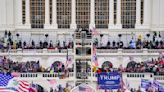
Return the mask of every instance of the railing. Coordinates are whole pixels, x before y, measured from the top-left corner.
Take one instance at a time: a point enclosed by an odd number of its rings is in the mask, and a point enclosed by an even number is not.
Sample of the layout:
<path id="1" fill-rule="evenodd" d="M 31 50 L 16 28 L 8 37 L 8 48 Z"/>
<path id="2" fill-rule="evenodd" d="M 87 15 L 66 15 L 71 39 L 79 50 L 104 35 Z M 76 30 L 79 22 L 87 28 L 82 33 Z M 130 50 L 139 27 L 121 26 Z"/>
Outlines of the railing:
<path id="1" fill-rule="evenodd" d="M 97 49 L 97 52 L 100 53 L 164 53 L 164 49 Z"/>
<path id="2" fill-rule="evenodd" d="M 74 80 L 74 76 L 75 77 L 73 72 L 71 72 L 67 74 L 66 75 L 63 71 L 63 73 L 51 73 L 53 74 L 49 73 L 20 73 L 19 76 L 16 77 L 21 78 L 59 78 L 63 79 L 68 78 L 73 78 Z M 137 79 L 152 79 L 162 81 L 164 81 L 164 76 L 162 75 L 155 75 L 152 73 L 122 73 L 122 77 L 124 78 Z M 76 77 L 80 77 L 84 75 L 85 75 L 87 79 L 89 78 L 95 80 L 97 79 L 97 73 L 93 73 L 89 72 L 85 74 L 78 73 L 77 72 Z M 91 75 L 92 73 L 92 77 Z"/>
<path id="3" fill-rule="evenodd" d="M 164 49 L 97 49 L 97 53 L 164 53 Z M 11 48 L 10 53 L 67 53 L 67 49 L 61 49 L 59 52 L 59 49 L 12 49 Z M 6 50 L 3 51 L 1 50 L 2 53 L 8 53 L 8 51 Z M 72 54 L 73 52 L 73 50 L 72 49 L 68 49 L 71 50 Z"/>
<path id="4" fill-rule="evenodd" d="M 127 78 L 153 78 L 154 76 L 154 74 L 152 73 L 123 73 L 122 75 Z"/>
<path id="5" fill-rule="evenodd" d="M 69 77 L 67 78 L 72 77 L 74 76 L 73 72 L 71 72 L 67 74 L 66 75 L 63 71 L 63 73 L 51 73 L 53 74 L 49 73 L 20 73 L 19 76 L 16 77 L 25 78 L 51 78 L 64 77 L 62 76 L 67 77 Z"/>
<path id="6" fill-rule="evenodd" d="M 157 75 L 155 76 L 154 77 L 155 80 L 160 80 L 164 81 L 164 75 Z"/>
<path id="7" fill-rule="evenodd" d="M 67 49 L 61 49 L 59 52 L 59 49 L 12 49 L 9 51 L 5 50 L 1 50 L 2 53 L 10 53 L 8 52 L 13 53 L 67 53 Z M 74 50 L 70 49 L 68 49 L 72 51 Z"/>
<path id="8" fill-rule="evenodd" d="M 119 51 L 116 49 L 97 49 L 97 53 L 117 53 Z"/>

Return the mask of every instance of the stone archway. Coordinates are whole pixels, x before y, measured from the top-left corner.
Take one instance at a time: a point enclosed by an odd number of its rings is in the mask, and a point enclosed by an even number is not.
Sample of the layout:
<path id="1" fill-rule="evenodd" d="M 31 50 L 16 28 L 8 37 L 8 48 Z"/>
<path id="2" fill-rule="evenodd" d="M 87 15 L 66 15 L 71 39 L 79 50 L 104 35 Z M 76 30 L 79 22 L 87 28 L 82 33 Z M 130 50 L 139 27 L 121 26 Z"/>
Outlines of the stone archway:
<path id="1" fill-rule="evenodd" d="M 61 61 L 56 61 L 53 63 L 52 64 L 50 68 L 52 70 L 53 68 L 55 73 L 56 72 L 64 70 L 65 66 Z"/>
<path id="2" fill-rule="evenodd" d="M 81 84 L 77 86 L 72 89 L 71 92 L 96 92 L 96 90 L 90 86 L 86 84 Z"/>
<path id="3" fill-rule="evenodd" d="M 36 86 L 37 90 L 37 92 L 44 92 L 44 89 L 41 85 L 37 84 L 36 83 L 37 88 Z"/>
<path id="4" fill-rule="evenodd" d="M 138 64 L 134 61 L 130 61 L 127 65 L 127 68 L 131 68 L 130 67 L 132 68 L 136 66 L 134 65 Z"/>
<path id="5" fill-rule="evenodd" d="M 104 69 L 108 69 L 113 68 L 113 64 L 109 61 L 105 61 L 102 65 L 101 67 Z"/>

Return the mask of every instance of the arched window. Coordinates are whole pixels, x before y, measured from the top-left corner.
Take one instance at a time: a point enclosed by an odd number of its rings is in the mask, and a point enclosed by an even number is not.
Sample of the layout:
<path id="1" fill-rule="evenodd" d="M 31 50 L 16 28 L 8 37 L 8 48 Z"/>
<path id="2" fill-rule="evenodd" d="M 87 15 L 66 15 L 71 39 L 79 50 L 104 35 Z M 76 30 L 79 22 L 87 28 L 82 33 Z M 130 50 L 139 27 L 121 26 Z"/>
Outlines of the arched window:
<path id="1" fill-rule="evenodd" d="M 105 61 L 102 65 L 103 70 L 104 69 L 108 69 L 106 68 L 110 69 L 108 68 L 113 68 L 113 64 L 109 61 Z"/>
<path id="2" fill-rule="evenodd" d="M 26 0 L 22 0 L 22 23 L 25 24 L 26 20 Z"/>
<path id="3" fill-rule="evenodd" d="M 134 61 L 130 61 L 127 65 L 127 68 L 132 68 L 136 66 L 134 65 L 138 64 Z"/>
<path id="4" fill-rule="evenodd" d="M 144 0 L 141 0 L 141 24 L 143 24 L 144 18 Z"/>

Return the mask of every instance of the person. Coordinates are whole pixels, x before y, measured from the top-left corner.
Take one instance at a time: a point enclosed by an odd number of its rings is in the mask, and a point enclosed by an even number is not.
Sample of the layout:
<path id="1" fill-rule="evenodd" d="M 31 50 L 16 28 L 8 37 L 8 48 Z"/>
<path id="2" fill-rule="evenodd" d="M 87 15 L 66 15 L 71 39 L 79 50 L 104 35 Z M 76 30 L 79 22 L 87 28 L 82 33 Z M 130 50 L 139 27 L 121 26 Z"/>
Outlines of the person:
<path id="1" fill-rule="evenodd" d="M 32 39 L 31 46 L 32 44 L 32 49 L 36 48 L 35 47 L 35 43 Z"/>
<path id="2" fill-rule="evenodd" d="M 53 48 L 53 44 L 51 39 L 50 41 L 49 48 Z"/>
<path id="3" fill-rule="evenodd" d="M 111 48 L 115 48 L 116 43 L 113 39 L 112 45 L 113 43 L 113 47 Z"/>
<path id="4" fill-rule="evenodd" d="M 50 91 L 51 92 L 53 92 L 53 88 L 51 86 Z"/>
<path id="5" fill-rule="evenodd" d="M 44 48 L 43 47 L 43 42 L 41 40 L 39 44 L 40 44 L 40 49 Z"/>
<path id="6" fill-rule="evenodd" d="M 133 36 L 130 42 L 130 47 L 131 49 L 135 49 L 136 48 L 136 44 L 134 38 L 133 40 Z"/>
<path id="7" fill-rule="evenodd" d="M 110 41 L 108 40 L 107 44 L 107 48 L 110 48 Z"/>
<path id="8" fill-rule="evenodd" d="M 24 41 L 23 44 L 23 48 L 26 48 L 26 41 Z"/>

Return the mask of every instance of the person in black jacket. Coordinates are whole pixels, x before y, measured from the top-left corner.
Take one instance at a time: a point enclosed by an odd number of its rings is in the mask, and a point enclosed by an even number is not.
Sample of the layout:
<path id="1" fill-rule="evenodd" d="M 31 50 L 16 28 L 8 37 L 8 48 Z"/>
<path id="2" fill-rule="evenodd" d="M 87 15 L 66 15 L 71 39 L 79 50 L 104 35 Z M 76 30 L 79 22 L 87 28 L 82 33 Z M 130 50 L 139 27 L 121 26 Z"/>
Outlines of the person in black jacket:
<path id="1" fill-rule="evenodd" d="M 112 49 L 113 48 L 115 48 L 116 43 L 113 39 L 113 43 L 112 41 L 113 45 Z"/>

